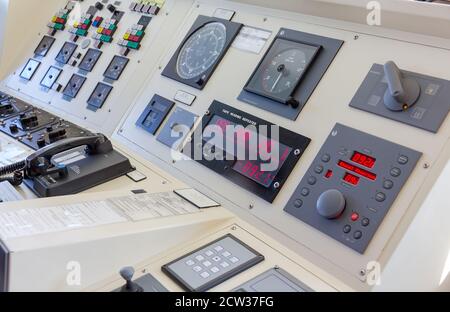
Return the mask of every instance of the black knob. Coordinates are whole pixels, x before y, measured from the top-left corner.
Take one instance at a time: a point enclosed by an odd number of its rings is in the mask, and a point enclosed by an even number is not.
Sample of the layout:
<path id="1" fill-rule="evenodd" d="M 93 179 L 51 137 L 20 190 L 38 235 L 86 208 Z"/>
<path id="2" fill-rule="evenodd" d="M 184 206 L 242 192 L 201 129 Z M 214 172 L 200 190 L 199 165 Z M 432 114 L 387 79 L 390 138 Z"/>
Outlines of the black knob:
<path id="1" fill-rule="evenodd" d="M 38 144 L 36 145 L 40 148 L 43 148 L 46 144 L 45 139 L 41 138 L 39 139 L 38 139 L 36 143 Z"/>
<path id="2" fill-rule="evenodd" d="M 114 13 L 116 11 L 116 7 L 114 5 L 110 4 L 107 6 L 107 9 L 112 13 Z"/>
<path id="3" fill-rule="evenodd" d="M 101 2 L 96 2 L 95 7 L 96 9 L 100 11 L 103 10 L 104 6 Z"/>
<path id="4" fill-rule="evenodd" d="M 47 133 L 48 132 L 52 132 L 53 131 L 53 127 L 51 126 L 50 126 L 46 128 Z"/>
<path id="5" fill-rule="evenodd" d="M 16 124 L 10 124 L 9 128 L 11 133 L 15 133 L 18 132 L 18 128 Z"/>

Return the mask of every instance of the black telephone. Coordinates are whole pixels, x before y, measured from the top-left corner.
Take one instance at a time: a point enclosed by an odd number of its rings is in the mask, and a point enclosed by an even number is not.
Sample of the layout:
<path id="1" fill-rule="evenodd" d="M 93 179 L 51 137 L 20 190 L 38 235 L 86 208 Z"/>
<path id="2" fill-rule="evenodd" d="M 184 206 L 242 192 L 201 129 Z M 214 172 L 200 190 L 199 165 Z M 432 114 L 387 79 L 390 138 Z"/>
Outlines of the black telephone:
<path id="1" fill-rule="evenodd" d="M 75 194 L 126 174 L 134 170 L 127 158 L 113 149 L 111 142 L 102 133 L 90 136 L 77 138 L 71 138 L 59 141 L 41 149 L 27 157 L 25 161 L 9 166 L 0 170 L 0 175 L 14 172 L 16 177 L 23 171 L 23 182 L 35 193 L 40 197 L 49 197 Z"/>

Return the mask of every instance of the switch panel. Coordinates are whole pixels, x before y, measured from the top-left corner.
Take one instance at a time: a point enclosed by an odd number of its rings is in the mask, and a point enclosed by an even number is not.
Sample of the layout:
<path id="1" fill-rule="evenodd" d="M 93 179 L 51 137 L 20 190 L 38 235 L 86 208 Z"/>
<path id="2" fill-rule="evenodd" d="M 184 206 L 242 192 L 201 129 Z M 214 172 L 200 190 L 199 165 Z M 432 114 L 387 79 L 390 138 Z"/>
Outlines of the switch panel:
<path id="1" fill-rule="evenodd" d="M 73 55 L 78 46 L 78 45 L 75 44 L 71 42 L 66 42 L 58 54 L 55 59 L 56 61 L 62 64 L 67 64 Z"/>
<path id="2" fill-rule="evenodd" d="M 117 56 L 114 56 L 111 62 L 107 68 L 104 74 L 104 77 L 111 80 L 119 80 L 119 79 L 126 67 L 130 59 L 120 56 L 115 55 Z"/>
<path id="3" fill-rule="evenodd" d="M 285 293 L 290 292 L 313 292 L 313 290 L 309 287 L 284 270 L 280 268 L 274 268 L 269 270 L 240 286 L 233 291 L 236 292 L 267 292 L 265 293 L 281 292 Z"/>
<path id="4" fill-rule="evenodd" d="M 92 133 L 71 123 L 64 120 L 60 120 L 55 123 L 48 125 L 43 129 L 32 133 L 22 138 L 20 141 L 29 147 L 35 150 L 39 149 L 66 138 L 70 138 L 91 136 Z"/>
<path id="5" fill-rule="evenodd" d="M 144 129 L 154 136 L 164 121 L 175 104 L 174 102 L 164 98 L 158 95 L 154 95 L 154 96 L 137 122 L 136 125 Z"/>
<path id="6" fill-rule="evenodd" d="M 112 86 L 102 83 L 98 83 L 96 87 L 90 97 L 87 103 L 88 103 L 88 109 L 95 111 L 102 108 L 106 101 L 113 88 Z"/>
<path id="7" fill-rule="evenodd" d="M 441 125 L 447 116 L 450 109 L 450 81 L 407 71 L 401 71 L 401 74 L 406 78 L 416 82 L 420 88 L 420 94 L 416 102 L 409 106 L 405 106 L 403 110 L 396 111 L 389 109 L 387 104 L 389 93 L 388 79 L 385 74 L 385 68 L 380 64 L 374 64 L 351 102 L 349 106 L 406 124 L 432 132 L 437 133 Z"/>
<path id="8" fill-rule="evenodd" d="M 26 111 L 30 110 L 32 108 L 28 104 L 20 100 L 11 97 L 5 94 L 0 92 L 0 126 L 3 126 L 5 123 L 5 119 L 7 119 L 15 116 Z"/>
<path id="9" fill-rule="evenodd" d="M 58 79 L 62 72 L 62 70 L 54 66 L 51 66 L 41 81 L 40 85 L 46 88 L 51 89 Z"/>
<path id="10" fill-rule="evenodd" d="M 80 69 L 87 72 L 92 72 L 92 71 L 102 54 L 102 51 L 90 48 L 89 49 L 86 53 L 79 66 Z"/>
<path id="11" fill-rule="evenodd" d="M 197 292 L 204 292 L 230 279 L 244 271 L 256 265 L 264 260 L 265 257 L 230 234 L 192 252 L 162 267 L 162 270 L 177 283 L 188 291 Z"/>
<path id="12" fill-rule="evenodd" d="M 351 128 L 337 124 L 323 146 L 285 208 L 286 212 L 328 235 L 360 253 L 364 253 L 375 233 L 413 171 L 422 153 Z"/>
<path id="13" fill-rule="evenodd" d="M 46 126 L 55 122 L 57 118 L 54 116 L 44 111 L 40 110 L 34 107 L 33 109 L 19 114 L 19 115 L 10 119 L 4 121 L 4 123 L 0 123 L 0 131 L 12 137 L 20 140 L 26 137 L 31 138 L 31 133 L 38 130 L 46 127 Z"/>
<path id="14" fill-rule="evenodd" d="M 62 9 L 55 14 L 47 25 L 49 29 L 49 35 L 53 36 L 54 35 L 59 31 L 63 31 L 64 30 L 69 17 L 70 12 L 72 11 L 75 5 L 75 3 L 71 1 L 70 0 L 64 9 Z"/>
<path id="15" fill-rule="evenodd" d="M 97 8 L 94 6 L 90 6 L 87 13 L 81 16 L 81 17 L 78 21 L 73 24 L 73 27 L 70 28 L 69 31 L 72 35 L 71 39 L 75 42 L 81 37 L 86 37 L 88 34 L 89 28 L 91 27 L 93 20 L 94 17 L 97 12 Z"/>
<path id="16" fill-rule="evenodd" d="M 86 77 L 81 76 L 76 74 L 74 74 L 66 86 L 63 92 L 64 96 L 68 97 L 69 98 L 75 98 L 82 87 L 86 80 Z"/>
<path id="17" fill-rule="evenodd" d="M 38 46 L 35 50 L 34 53 L 36 57 L 45 57 L 53 45 L 55 41 L 55 38 L 48 36 L 44 36 Z"/>
<path id="18" fill-rule="evenodd" d="M 165 125 L 159 134 L 157 140 L 167 146 L 175 150 L 179 149 L 182 143 L 192 129 L 198 117 L 198 116 L 180 107 L 176 107 L 176 108 L 169 118 Z"/>
<path id="19" fill-rule="evenodd" d="M 26 80 L 31 80 L 39 67 L 40 65 L 42 63 L 33 59 L 29 59 L 29 60 L 23 69 L 20 75 L 20 77 Z"/>
<path id="20" fill-rule="evenodd" d="M 124 48 L 124 55 L 128 54 L 129 50 L 139 50 L 141 46 L 141 42 L 145 35 L 145 31 L 150 22 L 152 17 L 147 16 L 143 15 L 137 24 L 131 26 L 124 35 L 122 39 L 117 43 Z"/>

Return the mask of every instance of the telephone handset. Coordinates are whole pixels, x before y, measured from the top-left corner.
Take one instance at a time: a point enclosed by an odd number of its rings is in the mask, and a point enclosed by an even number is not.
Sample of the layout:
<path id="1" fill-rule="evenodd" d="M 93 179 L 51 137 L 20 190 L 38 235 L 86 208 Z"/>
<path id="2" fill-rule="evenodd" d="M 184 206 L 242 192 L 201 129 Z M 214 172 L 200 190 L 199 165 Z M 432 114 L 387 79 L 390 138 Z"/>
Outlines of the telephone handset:
<path id="1" fill-rule="evenodd" d="M 24 183 L 40 197 L 48 197 L 75 194 L 108 181 L 124 175 L 134 170 L 127 158 L 115 150 L 108 138 L 101 134 L 84 137 L 64 139 L 41 149 L 27 157 L 24 163 Z"/>

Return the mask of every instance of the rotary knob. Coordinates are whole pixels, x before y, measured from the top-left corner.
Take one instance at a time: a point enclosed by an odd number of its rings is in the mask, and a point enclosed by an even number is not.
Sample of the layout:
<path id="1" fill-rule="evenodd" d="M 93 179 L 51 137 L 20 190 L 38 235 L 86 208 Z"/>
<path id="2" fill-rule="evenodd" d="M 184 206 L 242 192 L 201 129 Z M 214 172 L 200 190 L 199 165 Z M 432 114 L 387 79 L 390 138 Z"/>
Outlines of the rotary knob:
<path id="1" fill-rule="evenodd" d="M 333 189 L 322 193 L 317 202 L 316 208 L 319 214 L 324 217 L 328 219 L 336 219 L 340 217 L 345 209 L 346 205 L 346 201 L 344 195 L 338 190 Z"/>

